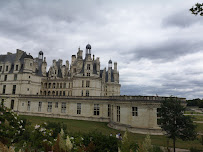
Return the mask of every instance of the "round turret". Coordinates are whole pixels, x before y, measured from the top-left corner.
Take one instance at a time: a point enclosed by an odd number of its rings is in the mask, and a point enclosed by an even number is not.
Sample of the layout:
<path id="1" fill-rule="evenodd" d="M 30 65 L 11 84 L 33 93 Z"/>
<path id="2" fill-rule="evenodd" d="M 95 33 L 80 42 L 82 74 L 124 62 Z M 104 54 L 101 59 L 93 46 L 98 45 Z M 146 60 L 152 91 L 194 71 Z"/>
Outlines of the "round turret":
<path id="1" fill-rule="evenodd" d="M 40 50 L 39 55 L 43 55 L 43 52 L 41 51 Z"/>
<path id="2" fill-rule="evenodd" d="M 87 44 L 86 47 L 86 49 L 91 49 L 91 45 L 89 44 Z"/>
<path id="3" fill-rule="evenodd" d="M 112 60 L 110 59 L 108 63 L 111 64 L 112 64 Z"/>
<path id="4" fill-rule="evenodd" d="M 43 59 L 43 53 L 44 52 L 40 51 L 38 57 L 39 59 Z"/>

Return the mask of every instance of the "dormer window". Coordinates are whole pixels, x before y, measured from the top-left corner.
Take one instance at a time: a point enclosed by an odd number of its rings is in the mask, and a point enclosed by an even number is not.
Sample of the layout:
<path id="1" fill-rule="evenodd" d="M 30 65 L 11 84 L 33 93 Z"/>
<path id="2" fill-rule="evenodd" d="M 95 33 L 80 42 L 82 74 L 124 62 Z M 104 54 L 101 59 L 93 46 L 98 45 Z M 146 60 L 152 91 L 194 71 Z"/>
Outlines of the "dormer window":
<path id="1" fill-rule="evenodd" d="M 87 70 L 90 70 L 90 64 L 87 64 Z"/>
<path id="2" fill-rule="evenodd" d="M 18 65 L 16 65 L 16 71 L 18 71 Z"/>

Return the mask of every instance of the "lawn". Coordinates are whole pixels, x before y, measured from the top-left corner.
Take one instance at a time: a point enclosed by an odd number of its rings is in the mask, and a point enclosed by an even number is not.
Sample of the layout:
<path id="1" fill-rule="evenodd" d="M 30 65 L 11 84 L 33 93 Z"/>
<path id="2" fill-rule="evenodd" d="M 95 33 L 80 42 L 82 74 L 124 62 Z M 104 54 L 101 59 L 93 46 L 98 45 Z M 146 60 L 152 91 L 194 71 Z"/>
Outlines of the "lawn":
<path id="1" fill-rule="evenodd" d="M 193 115 L 191 116 L 193 121 L 203 121 L 203 115 Z"/>
<path id="2" fill-rule="evenodd" d="M 185 111 L 184 114 L 203 114 L 203 112 L 199 112 L 191 111 Z"/>
<path id="3" fill-rule="evenodd" d="M 41 124 L 45 122 L 60 122 L 66 124 L 69 133 L 75 133 L 79 132 L 83 133 L 87 133 L 95 130 L 101 132 L 105 135 L 109 135 L 111 132 L 115 137 L 116 133 L 121 132 L 122 136 L 124 133 L 125 132 L 109 128 L 107 125 L 107 123 L 100 122 L 96 122 L 79 120 L 75 120 L 56 118 L 41 117 L 31 116 L 22 116 L 22 115 L 19 117 L 27 119 L 33 125 L 37 124 Z M 203 149 L 203 145 L 201 145 L 200 141 L 200 137 L 199 135 L 199 140 L 189 141 L 187 141 L 177 140 L 176 147 L 190 149 L 191 147 L 195 147 L 199 149 Z M 165 146 L 166 148 L 167 139 L 165 136 L 151 135 L 152 143 L 154 145 Z M 140 134 L 130 133 L 129 138 L 132 142 L 138 142 L 138 143 L 143 141 L 146 135 Z M 197 128 L 198 132 L 203 130 L 203 124 L 197 124 L 198 126 Z M 172 142 L 170 139 L 169 146 L 172 147 Z"/>

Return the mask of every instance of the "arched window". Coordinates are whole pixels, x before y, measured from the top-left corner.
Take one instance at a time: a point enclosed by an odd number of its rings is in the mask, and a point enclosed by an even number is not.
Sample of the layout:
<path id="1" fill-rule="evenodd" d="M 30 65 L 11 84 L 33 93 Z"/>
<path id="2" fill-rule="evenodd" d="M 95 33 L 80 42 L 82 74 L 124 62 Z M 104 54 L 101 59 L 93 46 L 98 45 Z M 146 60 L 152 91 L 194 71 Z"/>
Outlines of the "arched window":
<path id="1" fill-rule="evenodd" d="M 49 83 L 49 87 L 47 88 L 51 88 L 51 83 Z"/>
<path id="2" fill-rule="evenodd" d="M 55 95 L 55 91 L 52 91 L 52 95 Z"/>
<path id="3" fill-rule="evenodd" d="M 44 91 L 44 95 L 46 96 L 46 91 Z"/>
<path id="4" fill-rule="evenodd" d="M 48 95 L 50 95 L 50 93 L 52 92 L 48 91 Z"/>

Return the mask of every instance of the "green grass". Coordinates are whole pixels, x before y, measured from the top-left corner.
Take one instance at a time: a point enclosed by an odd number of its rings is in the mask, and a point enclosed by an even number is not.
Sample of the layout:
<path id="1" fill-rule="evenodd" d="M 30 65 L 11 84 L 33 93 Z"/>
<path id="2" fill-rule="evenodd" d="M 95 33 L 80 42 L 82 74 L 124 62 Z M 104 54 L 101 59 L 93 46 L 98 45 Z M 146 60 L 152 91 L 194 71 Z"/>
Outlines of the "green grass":
<path id="1" fill-rule="evenodd" d="M 184 111 L 184 114 L 203 114 L 203 112 L 199 112 L 189 111 Z"/>
<path id="2" fill-rule="evenodd" d="M 24 118 L 28 120 L 33 126 L 36 124 L 41 124 L 45 122 L 59 122 L 63 123 L 67 125 L 68 132 L 75 133 L 79 132 L 83 133 L 87 133 L 95 130 L 101 132 L 105 135 L 109 135 L 111 132 L 115 137 L 116 133 L 121 132 L 121 133 L 123 136 L 124 132 L 110 128 L 107 126 L 107 123 L 99 122 L 85 121 L 79 120 L 75 120 L 56 118 L 41 117 L 31 116 L 21 116 L 19 117 Z M 190 149 L 191 147 L 195 147 L 199 149 L 203 149 L 203 145 L 201 145 L 200 140 L 199 138 L 199 140 L 189 141 L 187 141 L 177 140 L 176 147 Z M 162 146 L 166 147 L 167 139 L 165 136 L 151 135 L 152 144 L 155 145 Z M 129 137 L 130 141 L 135 142 L 142 143 L 146 135 L 141 134 L 129 133 Z M 199 131 L 203 130 L 203 124 L 196 124 L 198 125 L 197 130 Z M 172 147 L 172 142 L 170 139 L 169 144 L 169 146 Z M 201 136 L 197 137 L 200 138 L 200 137 Z"/>
<path id="3" fill-rule="evenodd" d="M 194 115 L 192 116 L 191 116 L 193 121 L 203 121 L 203 115 Z"/>

